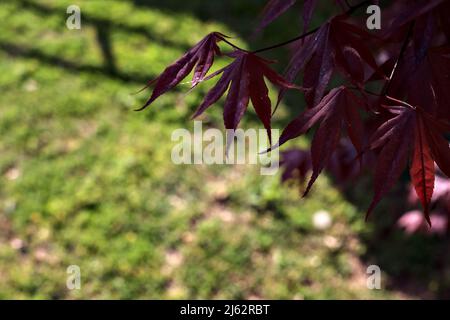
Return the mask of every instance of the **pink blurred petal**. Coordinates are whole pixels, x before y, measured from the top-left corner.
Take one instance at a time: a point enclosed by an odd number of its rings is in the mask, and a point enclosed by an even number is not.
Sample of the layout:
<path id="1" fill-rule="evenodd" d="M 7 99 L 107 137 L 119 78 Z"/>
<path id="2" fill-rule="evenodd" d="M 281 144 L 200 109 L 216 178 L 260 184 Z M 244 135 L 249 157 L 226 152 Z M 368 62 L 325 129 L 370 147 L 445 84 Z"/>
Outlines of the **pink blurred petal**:
<path id="1" fill-rule="evenodd" d="M 397 225 L 402 228 L 404 228 L 406 233 L 411 234 L 417 232 L 422 226 L 425 220 L 422 212 L 418 210 L 414 210 L 406 213 L 398 220 Z"/>
<path id="2" fill-rule="evenodd" d="M 397 224 L 399 227 L 404 229 L 407 234 L 411 234 L 421 232 L 428 234 L 434 234 L 443 235 L 447 232 L 448 220 L 448 215 L 437 212 L 432 212 L 430 216 L 432 227 L 430 228 L 426 222 L 424 216 L 423 212 L 418 210 L 414 210 L 405 213 L 398 221 Z"/>
<path id="3" fill-rule="evenodd" d="M 446 215 L 438 214 L 431 214 L 430 217 L 432 225 L 430 232 L 434 234 L 444 235 L 447 232 L 448 218 Z"/>
<path id="4" fill-rule="evenodd" d="M 435 181 L 434 193 L 433 194 L 432 201 L 435 201 L 446 196 L 450 193 L 450 179 L 445 178 L 438 176 L 436 176 Z"/>

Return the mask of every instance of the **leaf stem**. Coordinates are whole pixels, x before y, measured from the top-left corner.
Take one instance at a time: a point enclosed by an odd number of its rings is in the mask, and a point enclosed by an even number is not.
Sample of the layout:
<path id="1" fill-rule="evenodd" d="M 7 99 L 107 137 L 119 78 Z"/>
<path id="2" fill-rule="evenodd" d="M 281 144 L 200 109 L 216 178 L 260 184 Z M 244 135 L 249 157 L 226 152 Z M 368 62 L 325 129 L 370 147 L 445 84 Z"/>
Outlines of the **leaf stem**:
<path id="1" fill-rule="evenodd" d="M 247 50 L 239 47 L 239 46 L 236 45 L 224 38 L 220 39 L 232 47 L 240 51 L 246 52 L 248 53 L 251 52 Z"/>

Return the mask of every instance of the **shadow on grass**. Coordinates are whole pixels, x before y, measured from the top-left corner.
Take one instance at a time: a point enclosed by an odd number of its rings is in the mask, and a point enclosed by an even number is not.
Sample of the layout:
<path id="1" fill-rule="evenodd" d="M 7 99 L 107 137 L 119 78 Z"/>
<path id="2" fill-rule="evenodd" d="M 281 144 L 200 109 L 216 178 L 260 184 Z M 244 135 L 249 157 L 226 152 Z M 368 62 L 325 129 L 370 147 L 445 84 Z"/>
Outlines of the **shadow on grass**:
<path id="1" fill-rule="evenodd" d="M 12 56 L 26 58 L 37 59 L 42 63 L 57 67 L 60 67 L 70 72 L 81 73 L 79 72 L 94 73 L 98 73 L 116 80 L 120 80 L 126 82 L 133 82 L 142 84 L 147 82 L 149 77 L 139 74 L 124 73 L 116 70 L 112 62 L 108 62 L 106 66 L 86 65 L 81 64 L 52 55 L 47 54 L 38 49 L 21 46 L 7 42 L 0 42 L 0 50 L 5 52 Z"/>
<path id="2" fill-rule="evenodd" d="M 138 34 L 144 36 L 153 41 L 157 39 L 162 45 L 176 47 L 180 47 L 179 43 L 172 42 L 166 39 L 162 39 L 159 34 L 156 34 L 151 30 L 144 26 L 135 26 L 117 21 L 91 16 L 83 12 L 82 15 L 82 22 L 93 26 L 97 29 L 107 29 L 109 31 L 114 29 L 121 30 L 127 33 Z M 67 16 L 64 10 L 62 13 L 61 8 L 56 8 L 41 4 L 31 0 L 3 0 L 3 2 L 10 2 L 18 5 L 25 10 L 31 10 L 43 15 L 60 17 L 61 21 L 65 23 Z"/>
<path id="3" fill-rule="evenodd" d="M 90 25 L 95 29 L 96 39 L 103 58 L 103 65 L 85 65 L 53 55 L 48 54 L 32 47 L 26 47 L 9 42 L 0 42 L 0 49 L 12 56 L 37 59 L 43 63 L 54 66 L 63 68 L 71 72 L 77 72 L 98 73 L 116 80 L 144 84 L 150 79 L 152 75 L 148 75 L 132 73 L 127 73 L 120 70 L 116 66 L 111 35 L 111 30 L 121 30 L 125 32 L 142 35 L 153 41 L 157 38 L 159 43 L 165 46 L 176 47 L 180 47 L 180 45 L 161 38 L 143 26 L 132 26 L 122 23 L 106 19 L 94 17 L 87 14 L 83 13 L 82 18 L 83 23 Z M 24 10 L 29 10 L 45 16 L 52 16 L 61 17 L 61 23 L 65 24 L 66 15 L 62 14 L 60 8 L 54 8 L 43 5 L 30 0 L 3 0 L 6 2 L 10 2 L 20 6 Z M 186 47 L 180 49 L 188 49 Z"/>

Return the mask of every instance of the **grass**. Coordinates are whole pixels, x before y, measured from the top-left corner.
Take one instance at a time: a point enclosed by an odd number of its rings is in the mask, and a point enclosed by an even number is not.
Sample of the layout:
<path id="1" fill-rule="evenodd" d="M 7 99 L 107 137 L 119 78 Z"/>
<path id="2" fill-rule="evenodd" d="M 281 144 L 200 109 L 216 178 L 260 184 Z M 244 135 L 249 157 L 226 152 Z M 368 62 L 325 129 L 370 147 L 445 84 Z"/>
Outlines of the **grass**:
<path id="1" fill-rule="evenodd" d="M 260 176 L 258 166 L 202 166 L 174 165 L 170 160 L 172 131 L 179 127 L 194 128 L 189 119 L 209 85 L 203 85 L 186 96 L 184 88 L 166 95 L 145 112 L 135 113 L 133 109 L 143 104 L 147 94 L 133 95 L 139 88 L 208 32 L 217 30 L 236 37 L 252 28 L 249 22 L 239 28 L 224 19 L 215 19 L 218 9 L 192 0 L 192 12 L 171 7 L 172 0 L 163 6 L 145 5 L 145 1 L 78 1 L 82 11 L 82 30 L 69 30 L 65 27 L 66 7 L 74 1 L 8 1 L 0 4 L 0 186 L 0 298 L 63 299 L 92 298 L 96 299 L 237 298 L 295 299 L 400 298 L 408 296 L 388 286 L 389 274 L 383 274 L 383 290 L 367 290 L 365 269 L 370 262 L 362 258 L 369 250 L 361 235 L 370 234 L 371 225 L 364 224 L 361 210 L 344 199 L 325 177 L 320 178 L 311 197 L 305 201 L 299 199 L 297 189 L 279 184 L 279 176 Z M 327 231 L 316 230 L 311 222 L 314 212 L 328 209 L 334 221 Z M 68 265 L 78 265 L 81 269 L 81 290 L 68 290 L 66 284 Z M 234 1 L 228 6 L 246 15 L 256 17 L 257 2 Z M 208 125 L 222 129 L 221 106 L 216 104 L 203 119 Z M 111 49 L 115 61 L 106 61 L 102 47 Z M 242 127 L 259 126 L 250 115 Z M 276 123 L 282 123 L 284 114 L 281 109 Z"/>

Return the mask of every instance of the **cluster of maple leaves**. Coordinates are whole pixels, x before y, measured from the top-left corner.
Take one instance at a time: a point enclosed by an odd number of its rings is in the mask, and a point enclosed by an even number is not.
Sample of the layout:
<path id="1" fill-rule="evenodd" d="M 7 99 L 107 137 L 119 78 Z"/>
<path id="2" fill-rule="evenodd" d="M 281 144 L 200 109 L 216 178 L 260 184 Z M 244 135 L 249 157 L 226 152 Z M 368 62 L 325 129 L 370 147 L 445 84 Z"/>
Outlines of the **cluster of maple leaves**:
<path id="1" fill-rule="evenodd" d="M 404 0 L 390 1 L 383 9 L 382 30 L 369 32 L 354 14 L 359 8 L 384 1 L 360 1 L 354 5 L 344 0 L 321 0 L 336 6 L 339 13 L 325 21 L 320 27 L 308 30 L 319 0 L 270 0 L 264 9 L 258 30 L 266 27 L 283 13 L 297 4 L 302 4 L 303 32 L 300 36 L 269 47 L 253 51 L 244 50 L 231 43 L 228 37 L 218 32 L 209 34 L 147 85 L 154 87 L 151 96 L 140 110 L 146 108 L 160 96 L 175 87 L 193 71 L 192 88 L 201 82 L 218 78 L 194 114 L 196 118 L 226 94 L 223 112 L 225 129 L 236 129 L 251 101 L 257 115 L 270 136 L 272 114 L 288 89 L 300 90 L 304 94 L 306 109 L 290 122 L 283 131 L 278 142 L 273 142 L 272 149 L 305 134 L 315 128 L 310 150 L 289 150 L 283 153 L 284 179 L 291 177 L 295 173 L 302 180 L 312 173 L 305 191 L 307 195 L 322 170 L 327 169 L 340 179 L 352 179 L 362 166 L 374 166 L 374 197 L 367 212 L 367 216 L 393 186 L 408 166 L 412 184 L 418 198 L 423 205 L 425 219 L 431 224 L 430 211 L 436 179 L 436 165 L 445 176 L 450 177 L 450 149 L 446 136 L 450 130 L 450 0 Z M 273 62 L 262 57 L 262 53 L 288 44 L 295 45 L 293 54 L 283 76 L 270 67 Z M 208 75 L 215 57 L 223 54 L 233 60 L 229 65 Z M 266 79 L 278 88 L 278 102 L 271 103 Z M 234 50 L 227 53 L 220 52 L 219 42 L 227 44 Z M 333 78 L 339 78 L 342 84 L 337 87 L 330 88 Z"/>

